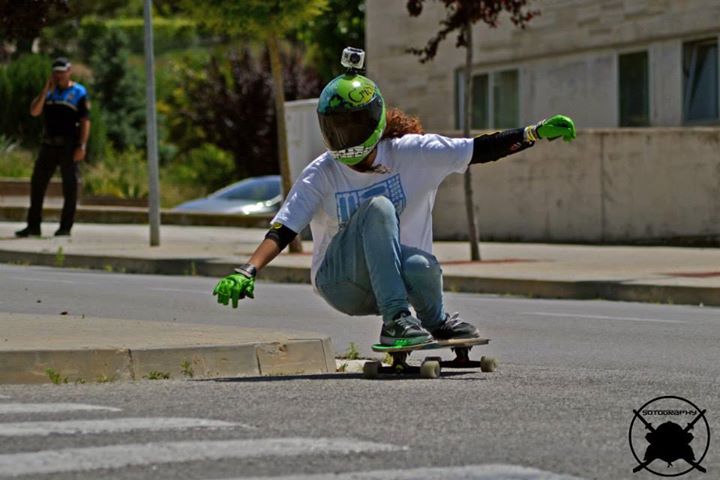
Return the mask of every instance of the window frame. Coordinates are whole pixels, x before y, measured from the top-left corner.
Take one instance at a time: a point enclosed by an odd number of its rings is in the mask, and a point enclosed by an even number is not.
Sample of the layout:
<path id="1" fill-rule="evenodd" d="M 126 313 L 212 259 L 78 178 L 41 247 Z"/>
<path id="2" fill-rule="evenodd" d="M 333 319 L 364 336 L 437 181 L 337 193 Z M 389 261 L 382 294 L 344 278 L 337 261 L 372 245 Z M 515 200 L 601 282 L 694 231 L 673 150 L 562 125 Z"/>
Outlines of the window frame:
<path id="1" fill-rule="evenodd" d="M 686 39 L 682 40 L 680 45 L 681 51 L 680 63 L 681 77 L 681 126 L 713 126 L 720 125 L 720 36 L 703 36 L 705 37 Z M 701 119 L 688 119 L 687 117 L 689 106 L 686 102 L 687 95 L 692 84 L 690 80 L 695 77 L 689 77 L 686 82 L 684 69 L 685 51 L 687 44 L 693 44 L 700 45 L 714 43 L 716 48 L 716 67 L 717 65 L 716 86 L 717 115 L 715 118 Z M 694 73 L 692 67 L 697 59 L 695 54 L 690 67 L 691 73 Z"/>
<path id="2" fill-rule="evenodd" d="M 648 47 L 639 48 L 634 48 L 616 52 L 616 78 L 617 106 L 617 115 L 616 124 L 618 128 L 647 128 L 653 126 L 653 116 L 654 112 L 653 95 L 653 56 L 652 49 Z M 621 78 L 620 57 L 627 55 L 639 54 L 646 53 L 647 83 L 646 88 L 647 106 L 647 124 L 640 126 L 622 125 L 622 109 L 621 86 Z"/>
<path id="3" fill-rule="evenodd" d="M 472 74 L 473 79 L 478 76 L 487 75 L 488 79 L 487 84 L 487 111 L 488 125 L 487 130 L 499 130 L 495 125 L 494 110 L 495 105 L 494 98 L 495 75 L 503 72 L 514 71 L 517 73 L 517 100 L 518 104 L 517 111 L 517 127 L 520 127 L 523 119 L 523 71 L 521 67 L 516 65 L 477 70 L 473 69 Z M 463 99 L 465 84 L 464 80 L 465 66 L 456 68 L 454 76 L 455 88 L 455 129 L 462 130 L 464 126 L 464 110 Z M 476 129 L 471 126 L 470 130 L 483 130 L 481 129 Z"/>

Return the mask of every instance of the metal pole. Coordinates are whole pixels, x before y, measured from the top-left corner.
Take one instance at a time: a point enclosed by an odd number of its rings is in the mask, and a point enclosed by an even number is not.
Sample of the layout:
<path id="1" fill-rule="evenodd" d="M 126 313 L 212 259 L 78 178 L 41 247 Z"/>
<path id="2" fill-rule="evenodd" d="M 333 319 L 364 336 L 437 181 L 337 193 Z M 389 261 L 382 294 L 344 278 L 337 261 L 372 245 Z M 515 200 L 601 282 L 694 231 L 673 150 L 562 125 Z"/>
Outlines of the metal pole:
<path id="1" fill-rule="evenodd" d="M 147 112 L 146 117 L 147 145 L 147 154 L 149 177 L 149 190 L 148 207 L 150 230 L 150 246 L 160 246 L 160 220 L 159 197 L 159 173 L 156 126 L 156 111 L 153 40 L 152 13 L 152 0 L 144 0 L 144 40 L 146 72 L 146 92 Z"/>

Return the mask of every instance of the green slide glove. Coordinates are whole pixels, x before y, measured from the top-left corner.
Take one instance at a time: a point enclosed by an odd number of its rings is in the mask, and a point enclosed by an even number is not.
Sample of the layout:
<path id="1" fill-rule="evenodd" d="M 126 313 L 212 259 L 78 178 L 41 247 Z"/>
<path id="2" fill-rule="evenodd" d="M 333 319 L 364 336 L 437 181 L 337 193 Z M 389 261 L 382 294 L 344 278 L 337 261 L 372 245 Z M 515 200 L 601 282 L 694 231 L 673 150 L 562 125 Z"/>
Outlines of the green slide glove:
<path id="1" fill-rule="evenodd" d="M 545 138 L 549 140 L 553 140 L 557 138 L 562 137 L 566 142 L 570 142 L 576 138 L 576 132 L 573 120 L 566 116 L 562 115 L 555 115 L 538 123 L 535 129 L 539 138 Z"/>
<path id="2" fill-rule="evenodd" d="M 255 267 L 249 264 L 244 264 L 235 270 L 236 273 L 227 276 L 218 282 L 213 291 L 213 295 L 218 297 L 217 302 L 227 306 L 231 299 L 233 308 L 237 308 L 239 299 L 247 297 L 254 298 L 255 275 L 256 271 Z"/>

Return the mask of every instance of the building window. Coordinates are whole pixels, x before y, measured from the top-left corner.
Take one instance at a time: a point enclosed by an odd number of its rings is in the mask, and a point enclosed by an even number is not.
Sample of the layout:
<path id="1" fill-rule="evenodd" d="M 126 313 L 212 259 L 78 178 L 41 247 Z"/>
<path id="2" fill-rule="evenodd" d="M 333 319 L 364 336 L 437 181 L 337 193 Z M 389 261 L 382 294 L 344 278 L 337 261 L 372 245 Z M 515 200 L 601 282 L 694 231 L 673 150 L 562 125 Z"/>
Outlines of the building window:
<path id="1" fill-rule="evenodd" d="M 518 70 L 508 70 L 492 74 L 493 82 L 493 128 L 500 129 L 514 128 L 518 127 L 519 108 L 518 89 Z"/>
<path id="2" fill-rule="evenodd" d="M 648 58 L 647 51 L 619 55 L 618 61 L 619 109 L 619 123 L 621 127 L 636 127 L 649 126 L 649 91 Z"/>
<path id="3" fill-rule="evenodd" d="M 472 76 L 472 101 L 471 110 L 472 114 L 471 129 L 502 129 L 519 127 L 519 76 L 517 70 L 507 70 L 488 74 L 480 74 Z M 461 69 L 456 72 L 456 128 L 462 129 L 464 122 L 463 94 L 465 89 L 464 80 L 464 73 Z"/>
<path id="4" fill-rule="evenodd" d="M 683 115 L 685 123 L 715 123 L 718 119 L 718 44 L 716 39 L 686 43 L 683 47 Z"/>

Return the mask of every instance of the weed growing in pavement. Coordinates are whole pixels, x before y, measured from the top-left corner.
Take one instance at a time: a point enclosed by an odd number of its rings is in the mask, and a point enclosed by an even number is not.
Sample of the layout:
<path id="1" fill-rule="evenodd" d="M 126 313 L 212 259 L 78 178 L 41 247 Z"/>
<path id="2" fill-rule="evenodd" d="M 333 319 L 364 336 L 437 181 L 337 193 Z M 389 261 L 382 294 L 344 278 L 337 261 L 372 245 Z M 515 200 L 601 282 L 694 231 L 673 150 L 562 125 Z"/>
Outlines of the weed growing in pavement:
<path id="1" fill-rule="evenodd" d="M 80 384 L 84 384 L 87 382 L 83 379 L 81 378 L 77 378 L 79 379 L 76 379 L 74 383 L 77 385 Z"/>
<path id="2" fill-rule="evenodd" d="M 187 377 L 192 378 L 194 377 L 194 371 L 192 367 L 191 362 L 187 360 L 186 360 L 182 362 L 180 366 L 182 374 Z"/>
<path id="3" fill-rule="evenodd" d="M 350 342 L 350 343 L 347 350 L 346 350 L 344 354 L 341 355 L 337 358 L 351 360 L 356 360 L 360 358 L 360 355 L 357 346 L 354 342 Z"/>
<path id="4" fill-rule="evenodd" d="M 149 372 L 147 372 L 149 373 L 142 378 L 144 378 L 150 380 L 155 380 L 168 379 L 170 378 L 170 374 L 166 372 L 162 372 L 154 370 Z"/>
<path id="5" fill-rule="evenodd" d="M 68 378 L 66 377 L 62 377 L 60 373 L 51 368 L 47 368 L 45 372 L 52 383 L 56 385 L 65 384 L 69 383 L 68 382 Z"/>
<path id="6" fill-rule="evenodd" d="M 97 377 L 97 383 L 110 383 L 114 381 L 115 380 L 114 376 L 109 376 L 105 374 L 103 374 Z"/>
<path id="7" fill-rule="evenodd" d="M 62 246 L 59 246 L 56 253 L 55 258 L 55 263 L 56 267 L 63 267 L 65 261 L 65 257 Z"/>
<path id="8" fill-rule="evenodd" d="M 338 367 L 337 367 L 336 371 L 340 373 L 344 373 L 347 369 L 348 365 L 347 363 L 343 363 Z"/>
<path id="9" fill-rule="evenodd" d="M 110 264 L 105 264 L 104 267 L 104 271 L 109 272 L 107 273 L 112 273 L 113 271 L 113 266 Z"/>

